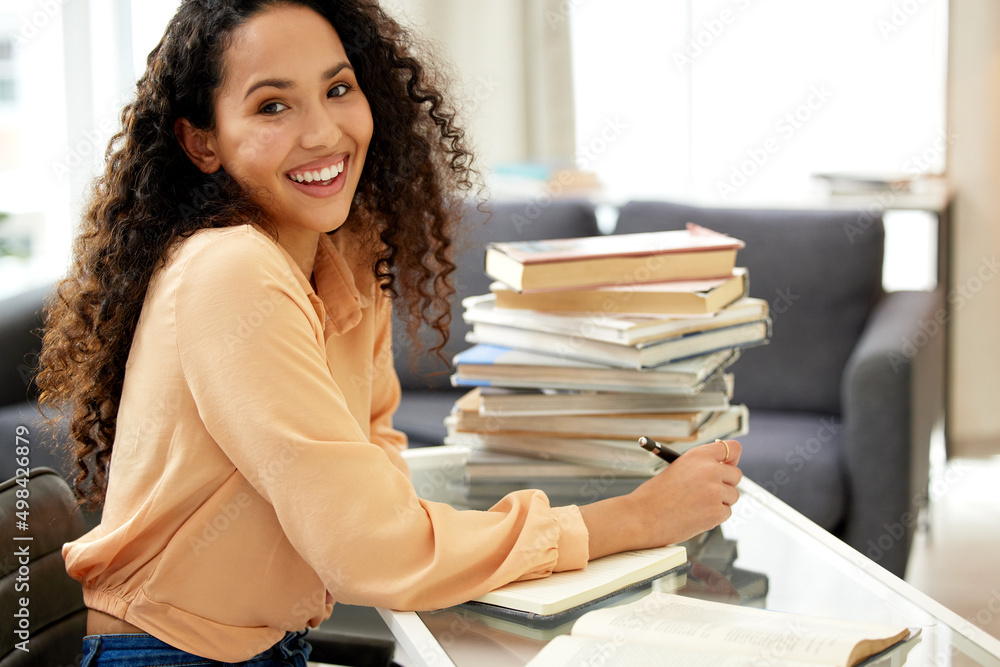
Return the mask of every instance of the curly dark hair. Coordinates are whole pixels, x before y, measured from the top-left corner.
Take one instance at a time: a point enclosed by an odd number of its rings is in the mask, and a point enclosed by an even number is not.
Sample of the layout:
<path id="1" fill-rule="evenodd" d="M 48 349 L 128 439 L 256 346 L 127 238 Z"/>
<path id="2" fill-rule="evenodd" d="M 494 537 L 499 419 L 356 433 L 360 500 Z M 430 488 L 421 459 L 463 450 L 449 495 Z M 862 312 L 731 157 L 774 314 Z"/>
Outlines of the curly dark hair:
<path id="1" fill-rule="evenodd" d="M 93 509 L 104 501 L 127 358 L 151 275 L 165 260 L 172 245 L 199 229 L 252 223 L 274 234 L 266 215 L 237 182 L 222 172 L 205 175 L 184 154 L 173 129 L 181 117 L 200 129 L 214 129 L 214 101 L 223 79 L 223 56 L 234 30 L 258 13 L 275 6 L 298 5 L 311 8 L 328 20 L 340 37 L 369 103 L 375 128 L 349 218 L 350 225 L 371 241 L 371 268 L 382 289 L 406 305 L 398 310 L 413 341 L 421 323 L 436 329 L 441 341 L 430 350 L 441 357 L 451 319 L 448 298 L 455 292 L 448 277 L 455 267 L 450 258 L 451 234 L 465 196 L 482 191 L 453 108 L 446 105 L 440 74 L 426 68 L 411 35 L 371 0 L 184 0 L 148 60 L 134 100 L 122 110 L 122 130 L 109 142 L 104 173 L 96 182 L 75 246 L 72 268 L 47 304 L 38 383 L 41 407 L 53 407 L 70 419 L 70 446 L 79 468 L 74 482 L 77 496 Z"/>

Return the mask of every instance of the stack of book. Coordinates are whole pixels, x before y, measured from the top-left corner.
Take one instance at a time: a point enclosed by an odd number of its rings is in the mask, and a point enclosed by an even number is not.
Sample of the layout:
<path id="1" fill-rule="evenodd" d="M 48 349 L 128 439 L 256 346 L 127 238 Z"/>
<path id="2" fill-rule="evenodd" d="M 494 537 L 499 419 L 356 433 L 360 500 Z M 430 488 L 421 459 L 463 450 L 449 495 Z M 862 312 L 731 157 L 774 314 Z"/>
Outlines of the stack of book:
<path id="1" fill-rule="evenodd" d="M 745 347 L 766 343 L 771 332 L 767 303 L 747 296 L 747 270 L 735 265 L 742 241 L 690 224 L 686 230 L 542 241 L 489 244 L 486 253 L 486 273 L 496 281 L 488 294 L 465 298 L 463 318 L 473 326 L 467 340 L 475 346 L 456 355 L 453 385 L 470 387 L 446 420 L 448 444 L 468 447 L 466 500 L 471 507 L 488 506 L 506 493 L 523 487 L 546 490 L 554 504 L 577 504 L 629 492 L 666 464 L 637 445 L 637 436 L 646 435 L 681 452 L 703 443 L 746 433 L 746 406 L 731 404 L 734 377 L 726 371 Z"/>

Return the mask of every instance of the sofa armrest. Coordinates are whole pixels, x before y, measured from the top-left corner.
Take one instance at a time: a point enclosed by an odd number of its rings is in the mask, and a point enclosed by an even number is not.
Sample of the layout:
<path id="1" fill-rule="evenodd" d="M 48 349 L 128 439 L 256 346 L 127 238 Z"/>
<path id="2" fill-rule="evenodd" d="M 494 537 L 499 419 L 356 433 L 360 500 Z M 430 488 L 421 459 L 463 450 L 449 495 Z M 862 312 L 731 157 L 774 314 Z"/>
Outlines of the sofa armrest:
<path id="1" fill-rule="evenodd" d="M 929 470 L 929 442 L 933 428 L 943 412 L 943 371 L 947 312 L 940 291 L 922 292 L 890 292 L 877 303 L 844 371 L 841 389 L 846 448 L 844 464 L 848 482 L 848 505 L 844 541 L 900 577 L 904 574 L 914 527 L 921 508 L 926 505 Z"/>

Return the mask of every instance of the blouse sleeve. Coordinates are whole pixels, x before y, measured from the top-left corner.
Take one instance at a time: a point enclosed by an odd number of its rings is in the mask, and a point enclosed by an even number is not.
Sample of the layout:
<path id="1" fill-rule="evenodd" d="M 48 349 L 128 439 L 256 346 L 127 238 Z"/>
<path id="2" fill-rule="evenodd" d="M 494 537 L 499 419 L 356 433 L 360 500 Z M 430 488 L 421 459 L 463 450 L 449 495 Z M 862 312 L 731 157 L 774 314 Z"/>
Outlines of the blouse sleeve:
<path id="1" fill-rule="evenodd" d="M 297 285 L 281 252 L 265 236 L 249 234 L 229 236 L 205 245 L 184 264 L 174 294 L 178 348 L 182 369 L 207 430 L 238 470 L 272 507 L 289 541 L 340 602 L 403 609 L 433 609 L 464 601 L 512 580 L 544 576 L 554 570 L 581 568 L 587 562 L 587 531 L 577 507 L 551 508 L 543 492 L 526 490 L 509 495 L 487 512 L 463 511 L 417 498 L 407 476 L 391 461 L 386 449 L 370 443 L 349 411 L 343 394 L 325 364 L 322 326 L 305 294 Z M 250 317 L 267 301 L 267 317 Z"/>
<path id="2" fill-rule="evenodd" d="M 400 454 L 407 446 L 407 435 L 393 427 L 393 416 L 399 405 L 401 397 L 401 387 L 395 370 L 392 343 L 392 304 L 379 287 L 375 285 L 374 304 L 375 319 L 372 369 L 373 382 L 371 400 L 370 437 L 372 442 L 382 447 L 395 465 L 408 474 L 408 466 Z"/>

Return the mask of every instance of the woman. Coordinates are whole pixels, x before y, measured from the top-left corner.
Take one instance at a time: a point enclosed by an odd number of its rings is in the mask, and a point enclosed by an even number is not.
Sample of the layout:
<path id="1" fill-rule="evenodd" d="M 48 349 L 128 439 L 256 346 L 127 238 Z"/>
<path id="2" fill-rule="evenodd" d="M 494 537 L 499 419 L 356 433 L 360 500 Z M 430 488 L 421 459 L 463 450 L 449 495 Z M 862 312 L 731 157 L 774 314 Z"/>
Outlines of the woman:
<path id="1" fill-rule="evenodd" d="M 488 512 L 460 511 L 416 498 L 400 453 L 406 438 L 390 424 L 400 393 L 391 358 L 391 298 L 401 299 L 414 325 L 424 322 L 447 339 L 451 228 L 460 199 L 474 185 L 471 154 L 423 63 L 410 54 L 408 36 L 371 1 L 185 0 L 152 54 L 94 193 L 76 248 L 74 267 L 49 309 L 39 382 L 46 403 L 72 406 L 71 427 L 79 468 L 77 491 L 88 503 L 104 505 L 101 526 L 63 548 L 69 573 L 82 582 L 89 615 L 84 664 L 173 664 L 303 664 L 309 651 L 301 632 L 329 617 L 334 601 L 408 609 L 436 608 L 462 602 L 510 581 L 578 567 L 603 554 L 681 541 L 726 519 L 737 496 L 739 443 L 698 447 L 630 495 L 580 507 L 551 508 L 543 492 L 526 490 L 507 496 Z"/>

